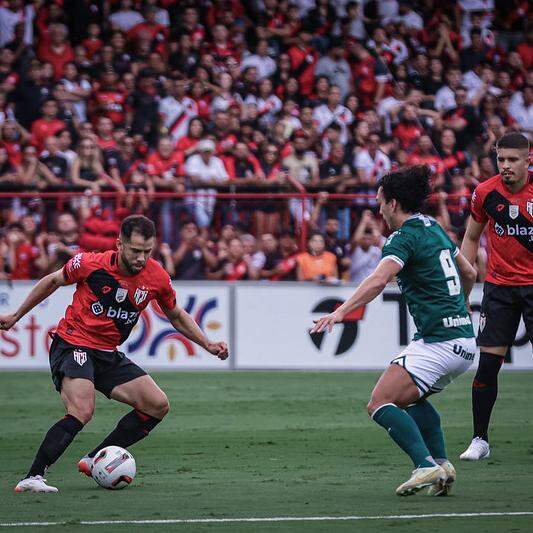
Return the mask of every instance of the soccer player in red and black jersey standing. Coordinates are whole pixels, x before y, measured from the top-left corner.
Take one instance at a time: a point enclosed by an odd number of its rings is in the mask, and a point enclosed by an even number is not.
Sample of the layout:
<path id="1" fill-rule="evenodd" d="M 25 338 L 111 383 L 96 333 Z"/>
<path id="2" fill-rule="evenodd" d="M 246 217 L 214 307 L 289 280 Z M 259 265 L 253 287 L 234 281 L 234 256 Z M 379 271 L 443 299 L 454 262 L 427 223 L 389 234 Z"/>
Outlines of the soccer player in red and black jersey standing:
<path id="1" fill-rule="evenodd" d="M 464 460 L 477 460 L 489 457 L 488 429 L 491 413 L 497 397 L 497 386 L 498 374 L 509 348 L 513 344 L 521 316 L 524 321 L 529 339 L 533 344 L 533 183 L 528 171 L 530 160 L 528 139 L 520 133 L 509 133 L 500 138 L 496 146 L 498 169 L 500 173 L 477 186 L 472 197 L 471 213 L 461 251 L 474 266 L 482 232 L 488 223 L 489 262 L 482 303 L 478 336 L 480 351 L 479 365 L 473 382 L 472 393 L 474 434 L 470 445 L 460 457 Z"/>
<path id="2" fill-rule="evenodd" d="M 0 316 L 0 330 L 9 330 L 21 318 L 61 286 L 77 283 L 73 300 L 59 324 L 50 349 L 50 363 L 53 382 L 65 406 L 66 415 L 49 429 L 25 478 L 16 485 L 15 492 L 58 492 L 57 488 L 48 485 L 43 477 L 48 467 L 55 463 L 93 415 L 96 389 L 110 398 L 130 405 L 133 409 L 120 420 L 115 428 L 96 448 L 81 459 L 78 466 L 80 471 L 90 476 L 93 458 L 99 450 L 110 445 L 129 447 L 146 436 L 163 418 L 169 410 L 169 403 L 165 394 L 148 374 L 117 349 L 128 337 L 144 308 L 155 299 L 174 327 L 188 338 L 222 360 L 229 356 L 225 342 L 210 342 L 189 314 L 178 306 L 168 273 L 150 256 L 155 246 L 155 227 L 152 221 L 142 216 L 133 215 L 123 220 L 117 246 L 118 250 L 101 253 L 81 253 L 73 257 L 64 268 L 40 279 L 15 314 Z"/>

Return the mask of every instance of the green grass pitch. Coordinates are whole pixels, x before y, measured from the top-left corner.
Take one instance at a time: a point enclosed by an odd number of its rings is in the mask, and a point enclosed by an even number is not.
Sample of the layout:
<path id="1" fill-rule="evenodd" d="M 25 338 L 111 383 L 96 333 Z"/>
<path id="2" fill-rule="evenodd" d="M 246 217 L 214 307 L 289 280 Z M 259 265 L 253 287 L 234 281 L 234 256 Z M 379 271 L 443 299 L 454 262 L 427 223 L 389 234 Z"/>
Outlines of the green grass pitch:
<path id="1" fill-rule="evenodd" d="M 378 373 L 319 373 L 289 372 L 187 373 L 159 373 L 154 376 L 170 397 L 172 409 L 167 419 L 146 439 L 130 449 L 137 460 L 138 475 L 133 485 L 123 491 L 106 491 L 76 472 L 77 460 L 111 429 L 127 407 L 99 397 L 95 417 L 48 474 L 48 481 L 61 489 L 59 495 L 15 494 L 12 487 L 25 472 L 46 429 L 62 415 L 62 407 L 47 373 L 0 373 L 1 432 L 0 437 L 0 523 L 66 521 L 68 525 L 16 527 L 12 531 L 130 531 L 245 532 L 450 531 L 533 531 L 533 516 L 512 516 L 311 522 L 222 523 L 147 525 L 76 525 L 77 521 L 193 518 L 366 516 L 533 511 L 533 423 L 531 407 L 533 372 L 507 372 L 500 377 L 500 394 L 493 418 L 491 459 L 478 463 L 460 463 L 457 457 L 471 438 L 470 390 L 471 374 L 464 376 L 433 400 L 442 415 L 449 455 L 459 473 L 453 497 L 431 499 L 421 493 L 410 498 L 397 498 L 393 489 L 408 477 L 412 468 L 408 457 L 399 451 L 383 430 L 368 419 L 364 408 Z"/>

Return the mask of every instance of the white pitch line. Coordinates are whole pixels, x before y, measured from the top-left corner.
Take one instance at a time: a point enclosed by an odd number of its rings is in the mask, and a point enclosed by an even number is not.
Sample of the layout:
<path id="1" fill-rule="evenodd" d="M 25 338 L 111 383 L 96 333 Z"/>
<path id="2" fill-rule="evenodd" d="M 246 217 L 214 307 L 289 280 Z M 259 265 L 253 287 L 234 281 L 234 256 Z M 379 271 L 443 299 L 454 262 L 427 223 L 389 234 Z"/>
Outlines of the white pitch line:
<path id="1" fill-rule="evenodd" d="M 421 514 L 417 515 L 405 515 L 347 516 L 340 516 L 272 517 L 230 518 L 180 519 L 162 519 L 128 520 L 85 521 L 43 522 L 11 522 L 0 523 L 0 527 L 15 527 L 30 526 L 39 527 L 73 525 L 84 525 L 88 526 L 109 525 L 190 524 L 211 524 L 234 523 L 311 522 L 334 521 L 390 520 L 408 520 L 442 518 L 471 518 L 509 516 L 533 516 L 533 511 L 518 512 L 452 513 Z"/>

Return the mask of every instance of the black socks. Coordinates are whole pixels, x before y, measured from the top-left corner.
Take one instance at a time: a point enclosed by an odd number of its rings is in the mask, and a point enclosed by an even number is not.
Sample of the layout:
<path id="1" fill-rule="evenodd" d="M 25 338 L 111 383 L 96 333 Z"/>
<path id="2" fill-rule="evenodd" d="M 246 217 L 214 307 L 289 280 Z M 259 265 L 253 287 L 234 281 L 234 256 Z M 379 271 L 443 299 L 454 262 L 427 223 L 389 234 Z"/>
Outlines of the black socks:
<path id="1" fill-rule="evenodd" d="M 53 464 L 63 453 L 73 440 L 76 435 L 83 428 L 83 424 L 78 419 L 68 414 L 49 429 L 37 452 L 35 459 L 26 477 L 39 475 L 43 476 L 47 467 Z"/>
<path id="2" fill-rule="evenodd" d="M 116 427 L 104 440 L 104 441 L 87 455 L 91 458 L 95 456 L 100 449 L 113 445 L 126 448 L 146 437 L 149 433 L 161 420 L 136 410 L 132 410 L 119 421 Z"/>
<path id="3" fill-rule="evenodd" d="M 498 389 L 498 374 L 504 360 L 504 357 L 481 351 L 478 369 L 473 382 L 472 389 L 472 399 L 474 430 L 474 437 L 479 437 L 488 442 L 488 429 L 491 413 L 497 397 Z"/>

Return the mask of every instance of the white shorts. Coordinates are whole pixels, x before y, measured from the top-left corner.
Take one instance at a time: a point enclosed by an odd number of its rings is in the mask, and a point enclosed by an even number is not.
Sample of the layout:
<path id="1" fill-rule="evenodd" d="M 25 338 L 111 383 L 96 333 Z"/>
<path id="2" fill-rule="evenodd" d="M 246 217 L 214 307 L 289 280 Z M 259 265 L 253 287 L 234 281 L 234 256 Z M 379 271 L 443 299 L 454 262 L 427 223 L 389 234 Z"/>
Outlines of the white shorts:
<path id="1" fill-rule="evenodd" d="M 474 337 L 470 338 L 459 338 L 441 342 L 427 343 L 420 339 L 412 342 L 390 363 L 399 365 L 407 370 L 419 390 L 421 397 L 426 395 L 440 392 L 457 377 L 466 371 L 473 362 L 476 351 L 476 342 Z"/>

